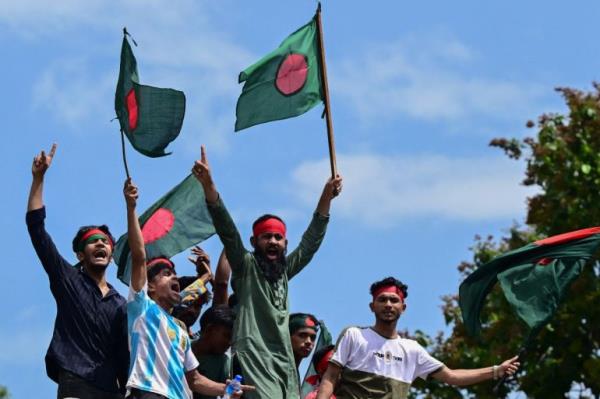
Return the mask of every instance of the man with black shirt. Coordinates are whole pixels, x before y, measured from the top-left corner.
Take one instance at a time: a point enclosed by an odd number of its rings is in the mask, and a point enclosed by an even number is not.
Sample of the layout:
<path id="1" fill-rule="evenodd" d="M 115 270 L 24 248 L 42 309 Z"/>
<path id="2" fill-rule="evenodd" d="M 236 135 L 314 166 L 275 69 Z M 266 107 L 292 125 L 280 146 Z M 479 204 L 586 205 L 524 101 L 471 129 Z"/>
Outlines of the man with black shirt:
<path id="1" fill-rule="evenodd" d="M 47 155 L 44 150 L 34 158 L 32 169 L 33 178 L 28 201 L 26 220 L 31 241 L 49 279 L 51 291 L 57 306 L 53 336 L 45 358 L 47 375 L 58 384 L 58 398 L 76 397 L 82 399 L 121 398 L 127 378 L 129 359 L 127 344 L 127 328 L 126 301 L 106 280 L 105 272 L 112 258 L 114 240 L 107 226 L 87 226 L 80 228 L 73 241 L 73 249 L 79 262 L 74 267 L 60 255 L 44 225 L 46 213 L 43 201 L 43 186 L 45 173 L 50 166 L 56 150 L 56 143 Z"/>

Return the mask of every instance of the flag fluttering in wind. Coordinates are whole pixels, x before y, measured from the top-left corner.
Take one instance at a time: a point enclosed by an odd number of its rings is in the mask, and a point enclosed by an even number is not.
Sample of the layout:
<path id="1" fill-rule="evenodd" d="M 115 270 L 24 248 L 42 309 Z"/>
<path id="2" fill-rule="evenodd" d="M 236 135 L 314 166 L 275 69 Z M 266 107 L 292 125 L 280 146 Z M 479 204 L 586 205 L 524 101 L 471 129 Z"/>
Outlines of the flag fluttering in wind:
<path id="1" fill-rule="evenodd" d="M 171 154 L 164 151 L 168 144 L 179 135 L 185 114 L 185 96 L 183 92 L 172 89 L 152 87 L 140 84 L 136 59 L 128 42 L 125 31 L 121 52 L 120 71 L 115 96 L 115 111 L 120 124 L 120 127 L 136 150 L 149 157 L 159 157 Z"/>
<path id="2" fill-rule="evenodd" d="M 547 323 L 554 314 L 572 281 L 578 277 L 585 264 L 596 252 L 600 243 L 600 227 L 593 227 L 559 235 L 540 240 L 497 257 L 476 270 L 464 280 L 459 289 L 459 303 L 467 332 L 472 335 L 476 335 L 481 331 L 480 315 L 486 297 L 498 280 L 506 298 L 518 315 L 529 327 L 532 335 Z"/>
<path id="3" fill-rule="evenodd" d="M 237 103 L 235 132 L 261 123 L 289 118 L 303 114 L 323 100 L 323 93 L 321 73 L 321 58 L 319 44 L 317 16 L 286 38 L 279 47 L 239 74 L 239 83 L 245 82 L 242 91 Z"/>
<path id="4" fill-rule="evenodd" d="M 155 203 L 138 218 L 141 228 L 148 260 L 160 256 L 169 258 L 207 239 L 215 233 L 213 223 L 207 208 L 203 188 L 192 174 L 190 175 Z M 130 252 L 126 233 L 117 240 L 113 256 L 118 268 L 117 277 L 128 286 L 131 276 L 131 267 Z"/>

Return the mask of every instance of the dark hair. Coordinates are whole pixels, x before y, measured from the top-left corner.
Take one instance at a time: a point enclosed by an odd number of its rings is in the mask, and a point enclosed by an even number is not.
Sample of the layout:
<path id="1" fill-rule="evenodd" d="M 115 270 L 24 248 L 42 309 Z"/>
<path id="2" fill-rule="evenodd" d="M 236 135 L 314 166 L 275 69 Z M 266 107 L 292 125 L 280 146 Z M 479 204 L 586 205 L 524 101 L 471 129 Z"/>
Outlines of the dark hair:
<path id="1" fill-rule="evenodd" d="M 111 241 L 114 246 L 115 240 L 110 231 L 107 225 L 89 225 L 80 227 L 72 242 L 72 248 L 75 253 L 79 252 L 79 245 L 82 237 L 89 231 L 93 229 L 99 229 L 107 235 Z"/>
<path id="2" fill-rule="evenodd" d="M 407 290 L 408 287 L 399 280 L 393 277 L 388 277 L 376 282 L 371 285 L 370 290 L 372 296 L 380 288 L 386 286 L 396 286 L 402 293 L 404 298 L 407 298 L 408 295 Z"/>
<path id="3" fill-rule="evenodd" d="M 286 226 L 285 222 L 279 217 L 275 215 L 269 214 L 264 214 L 255 220 L 252 225 L 252 229 L 254 230 L 255 226 L 265 220 L 272 219 L 272 218 L 276 219 L 282 223 Z"/>
<path id="4" fill-rule="evenodd" d="M 316 369 L 317 365 L 327 353 L 335 348 L 335 346 L 333 345 L 328 345 L 323 347 L 322 347 L 315 351 L 312 358 L 311 362 L 312 362 L 314 368 Z"/>
<path id="5" fill-rule="evenodd" d="M 146 267 L 147 281 L 150 282 L 164 269 L 171 269 L 176 275 L 175 267 L 174 263 L 169 259 L 163 256 L 157 256 L 157 257 L 146 260 Z"/>
<path id="6" fill-rule="evenodd" d="M 200 318 L 200 325 L 201 331 L 205 331 L 208 326 L 213 325 L 220 325 L 229 328 L 233 329 L 234 322 L 235 316 L 233 310 L 226 305 L 213 305 L 204 312 Z"/>

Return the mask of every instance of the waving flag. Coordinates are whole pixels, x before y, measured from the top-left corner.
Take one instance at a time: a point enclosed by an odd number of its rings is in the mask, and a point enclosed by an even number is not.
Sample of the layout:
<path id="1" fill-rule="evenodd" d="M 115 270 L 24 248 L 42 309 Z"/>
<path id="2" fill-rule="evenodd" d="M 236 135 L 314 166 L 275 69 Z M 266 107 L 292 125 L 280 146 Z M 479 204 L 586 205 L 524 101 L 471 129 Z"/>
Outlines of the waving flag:
<path id="1" fill-rule="evenodd" d="M 486 296 L 498 280 L 506 298 L 521 319 L 534 331 L 544 326 L 550 319 L 557 309 L 570 284 L 580 273 L 585 264 L 596 252 L 600 243 L 600 227 L 593 227 L 559 235 L 540 240 L 495 258 L 469 275 L 459 287 L 459 302 L 466 330 L 474 336 L 480 332 L 480 315 Z"/>
<path id="2" fill-rule="evenodd" d="M 203 189 L 194 176 L 190 175 L 155 203 L 139 217 L 139 221 L 145 245 L 147 259 L 162 256 L 169 258 L 212 236 L 216 232 L 207 208 Z M 118 278 L 128 286 L 131 276 L 131 269 L 130 252 L 127 239 L 127 234 L 123 234 L 117 242 L 113 256 L 118 266 Z"/>
<path id="3" fill-rule="evenodd" d="M 122 44 L 120 70 L 115 96 L 115 111 L 122 130 L 136 150 L 149 157 L 161 157 L 169 154 L 164 151 L 168 144 L 179 135 L 182 125 L 185 112 L 185 97 L 183 92 L 171 89 L 151 87 L 139 84 L 139 78 L 136 59 L 129 44 L 125 33 Z"/>
<path id="4" fill-rule="evenodd" d="M 323 97 L 319 45 L 316 15 L 310 22 L 300 28 L 285 39 L 279 47 L 239 74 L 239 83 L 245 82 L 240 96 L 237 102 L 235 132 L 261 123 L 288 118 L 300 115 L 306 112 L 322 101 Z"/>

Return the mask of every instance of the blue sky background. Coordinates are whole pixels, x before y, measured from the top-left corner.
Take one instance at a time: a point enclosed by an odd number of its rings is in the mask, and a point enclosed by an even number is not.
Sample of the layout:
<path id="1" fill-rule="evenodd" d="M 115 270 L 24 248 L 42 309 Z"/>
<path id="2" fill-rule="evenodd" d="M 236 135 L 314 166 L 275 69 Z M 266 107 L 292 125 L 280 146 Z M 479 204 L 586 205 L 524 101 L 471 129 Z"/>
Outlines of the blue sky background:
<path id="1" fill-rule="evenodd" d="M 544 112 L 566 110 L 553 88 L 560 85 L 587 89 L 600 73 L 597 39 L 598 2 L 509 1 L 497 2 L 373 2 L 325 1 L 322 10 L 339 168 L 345 179 L 344 193 L 334 203 L 328 232 L 323 246 L 307 269 L 290 283 L 291 310 L 311 312 L 326 321 L 335 336 L 345 325 L 371 325 L 368 289 L 372 282 L 392 274 L 409 285 L 408 307 L 398 326 L 434 333 L 445 328 L 440 308 L 442 295 L 456 293 L 460 282 L 455 266 L 470 257 L 469 248 L 476 234 L 500 234 L 514 222 L 523 222 L 526 197 L 535 191 L 521 186 L 524 163 L 511 161 L 487 144 L 493 136 L 526 136 L 525 122 Z M 0 200 L 2 210 L 3 288 L 0 293 L 0 384 L 7 385 L 15 398 L 54 397 L 56 385 L 46 377 L 43 358 L 52 332 L 55 308 L 45 275 L 30 244 L 24 221 L 32 157 L 57 142 L 58 152 L 46 180 L 47 227 L 65 258 L 74 259 L 69 244 L 79 225 L 106 222 L 117 236 L 125 232 L 125 208 L 121 191 L 124 178 L 117 121 L 112 122 L 114 91 L 118 73 L 122 26 L 126 25 L 140 46 L 135 49 L 142 84 L 182 89 L 187 95 L 187 111 L 181 135 L 170 147 L 174 154 L 160 159 L 145 158 L 128 147 L 130 170 L 141 191 L 140 213 L 186 176 L 204 143 L 219 190 L 245 238 L 255 217 L 268 211 L 283 215 L 289 226 L 290 248 L 295 246 L 308 222 L 328 173 L 326 131 L 319 107 L 298 118 L 258 126 L 234 134 L 235 104 L 242 87 L 237 84 L 237 73 L 276 47 L 286 36 L 311 18 L 316 7 L 315 1 L 208 2 L 204 1 L 78 1 L 0 0 L 1 104 L 5 143 L 1 176 L 5 188 Z M 221 248 L 216 236 L 203 244 L 215 261 Z M 175 258 L 180 275 L 194 271 L 182 254 Z M 125 294 L 114 267 L 109 270 L 110 281 Z"/>

